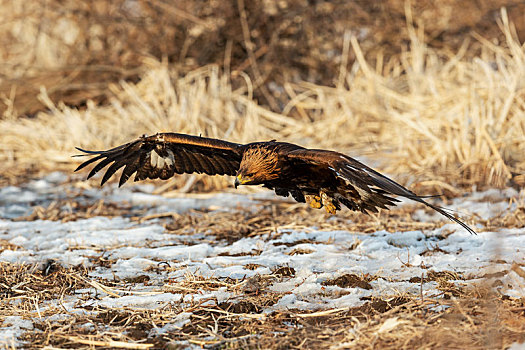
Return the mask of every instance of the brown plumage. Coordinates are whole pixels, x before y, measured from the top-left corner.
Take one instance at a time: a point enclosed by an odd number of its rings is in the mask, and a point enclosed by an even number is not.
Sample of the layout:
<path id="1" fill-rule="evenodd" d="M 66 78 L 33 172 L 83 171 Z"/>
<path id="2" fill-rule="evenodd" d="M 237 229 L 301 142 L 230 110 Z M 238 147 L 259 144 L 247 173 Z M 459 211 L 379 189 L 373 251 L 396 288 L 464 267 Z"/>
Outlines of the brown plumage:
<path id="1" fill-rule="evenodd" d="M 150 178 L 168 179 L 176 174 L 189 173 L 205 173 L 209 175 L 235 175 L 235 188 L 239 185 L 260 185 L 273 190 L 280 196 L 292 196 L 297 202 L 308 202 L 312 208 L 324 208 L 331 213 L 335 213 L 343 205 L 352 210 L 360 211 L 364 213 L 377 212 L 379 208 L 387 209 L 399 201 L 391 196 L 405 197 L 424 204 L 459 224 L 471 233 L 475 233 L 470 227 L 449 213 L 445 209 L 426 202 L 423 198 L 353 158 L 334 151 L 309 149 L 293 144 L 275 141 L 238 144 L 221 140 L 173 133 L 162 133 L 150 136 L 145 136 L 128 143 L 106 151 L 88 151 L 78 148 L 76 149 L 94 157 L 81 164 L 75 171 L 79 170 L 90 164 L 98 162 L 88 175 L 88 179 L 105 167 L 109 165 L 101 181 L 101 186 L 120 168 L 124 167 L 118 186 L 122 185 L 135 173 L 134 181 Z"/>

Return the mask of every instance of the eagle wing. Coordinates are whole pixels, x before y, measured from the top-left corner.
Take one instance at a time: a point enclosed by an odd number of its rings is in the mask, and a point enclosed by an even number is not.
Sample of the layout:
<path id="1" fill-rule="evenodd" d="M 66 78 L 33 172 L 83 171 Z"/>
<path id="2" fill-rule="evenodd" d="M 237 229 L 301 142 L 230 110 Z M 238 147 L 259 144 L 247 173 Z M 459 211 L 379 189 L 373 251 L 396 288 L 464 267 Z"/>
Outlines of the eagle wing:
<path id="1" fill-rule="evenodd" d="M 211 175 L 235 175 L 242 159 L 243 145 L 216 139 L 173 133 L 161 133 L 151 136 L 144 136 L 123 145 L 104 151 L 88 151 L 77 147 L 78 151 L 86 153 L 78 156 L 94 155 L 94 157 L 79 165 L 75 172 L 89 165 L 98 162 L 88 174 L 88 179 L 105 167 L 109 166 L 102 179 L 101 186 L 118 170 L 124 166 L 119 182 L 119 188 L 136 172 L 134 181 L 142 180 L 147 178 L 154 179 L 168 179 L 176 174 L 189 173 L 205 173 Z"/>
<path id="2" fill-rule="evenodd" d="M 362 163 L 350 157 L 340 153 L 332 151 L 309 149 L 291 151 L 287 156 L 291 160 L 306 163 L 315 166 L 326 166 L 336 178 L 340 179 L 355 189 L 354 193 L 358 195 L 362 201 L 360 208 L 352 203 L 344 203 L 345 198 L 340 198 L 345 205 L 354 210 L 364 209 L 368 210 L 377 211 L 376 207 L 386 208 L 389 205 L 393 205 L 399 201 L 389 196 L 392 195 L 404 197 L 422 203 L 462 226 L 470 233 L 475 234 L 474 230 L 451 214 L 446 211 L 447 209 L 429 203 L 419 196 L 396 182 L 374 170 Z"/>

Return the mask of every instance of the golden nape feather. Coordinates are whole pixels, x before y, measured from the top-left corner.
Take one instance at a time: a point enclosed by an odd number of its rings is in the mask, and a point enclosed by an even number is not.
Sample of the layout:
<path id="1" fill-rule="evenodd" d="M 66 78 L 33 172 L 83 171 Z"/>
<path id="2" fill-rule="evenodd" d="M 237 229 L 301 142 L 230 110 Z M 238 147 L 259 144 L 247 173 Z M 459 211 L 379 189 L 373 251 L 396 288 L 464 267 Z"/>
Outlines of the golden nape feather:
<path id="1" fill-rule="evenodd" d="M 210 175 L 228 175 L 235 176 L 235 187 L 242 185 L 261 185 L 274 191 L 279 196 L 291 196 L 298 202 L 306 202 L 313 208 L 325 208 L 328 213 L 335 213 L 343 205 L 352 210 L 364 212 L 377 212 L 378 208 L 387 209 L 399 202 L 394 196 L 405 197 L 423 204 L 462 226 L 470 233 L 475 234 L 474 230 L 443 208 L 429 203 L 419 196 L 394 181 L 354 159 L 341 153 L 325 150 L 309 149 L 290 143 L 273 141 L 244 144 L 233 143 L 217 139 L 173 133 L 162 133 L 149 136 L 143 136 L 133 141 L 105 151 L 89 151 L 76 148 L 85 154 L 79 156 L 94 156 L 77 167 L 76 172 L 91 164 L 96 164 L 88 175 L 88 179 L 107 166 L 109 166 L 102 178 L 101 185 L 108 181 L 119 169 L 123 168 L 118 185 L 122 185 L 134 174 L 134 181 L 159 178 L 164 180 L 183 173 L 204 173 Z"/>

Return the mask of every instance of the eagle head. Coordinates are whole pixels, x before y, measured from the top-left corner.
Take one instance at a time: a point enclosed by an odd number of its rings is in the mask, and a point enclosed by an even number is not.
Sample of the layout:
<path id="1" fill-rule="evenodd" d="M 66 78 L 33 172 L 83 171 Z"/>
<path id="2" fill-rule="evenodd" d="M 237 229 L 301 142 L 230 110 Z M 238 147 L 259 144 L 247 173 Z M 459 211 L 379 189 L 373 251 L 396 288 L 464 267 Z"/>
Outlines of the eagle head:
<path id="1" fill-rule="evenodd" d="M 242 158 L 239 169 L 237 172 L 234 185 L 236 189 L 240 185 L 259 185 L 278 178 L 280 169 L 277 155 L 273 150 L 260 146 L 251 148 L 245 151 Z"/>

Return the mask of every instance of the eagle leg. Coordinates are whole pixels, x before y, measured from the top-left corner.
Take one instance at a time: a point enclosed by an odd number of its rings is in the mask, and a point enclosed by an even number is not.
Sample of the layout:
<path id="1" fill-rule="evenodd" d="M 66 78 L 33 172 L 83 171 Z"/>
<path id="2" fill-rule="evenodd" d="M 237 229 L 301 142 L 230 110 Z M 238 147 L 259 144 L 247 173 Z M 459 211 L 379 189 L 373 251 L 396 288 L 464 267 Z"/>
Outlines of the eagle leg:
<path id="1" fill-rule="evenodd" d="M 331 214 L 336 214 L 336 211 L 341 209 L 339 204 L 338 201 L 330 197 L 326 192 L 322 191 L 320 192 L 322 203 L 324 206 L 326 211 Z"/>
<path id="2" fill-rule="evenodd" d="M 304 196 L 306 201 L 310 206 L 311 207 L 315 209 L 320 209 L 323 205 L 321 199 L 322 198 L 318 195 L 305 194 Z"/>

